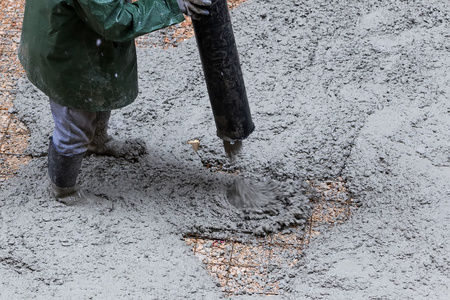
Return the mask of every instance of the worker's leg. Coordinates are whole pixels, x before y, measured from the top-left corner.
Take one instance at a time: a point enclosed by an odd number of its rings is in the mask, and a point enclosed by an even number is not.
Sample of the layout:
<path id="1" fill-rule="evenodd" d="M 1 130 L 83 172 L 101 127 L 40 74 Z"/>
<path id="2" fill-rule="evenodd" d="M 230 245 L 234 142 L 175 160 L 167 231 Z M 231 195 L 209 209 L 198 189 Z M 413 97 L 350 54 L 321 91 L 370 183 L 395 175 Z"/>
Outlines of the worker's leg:
<path id="1" fill-rule="evenodd" d="M 51 191 L 52 195 L 65 204 L 72 205 L 85 200 L 91 196 L 86 192 L 81 191 L 76 184 L 78 174 L 82 163 L 83 157 L 94 134 L 96 112 L 91 112 L 65 107 L 51 100 L 50 102 L 52 113 L 55 124 L 54 132 L 49 144 L 48 159 L 48 171 L 51 182 Z"/>
<path id="2" fill-rule="evenodd" d="M 139 139 L 128 139 L 123 141 L 114 139 L 107 133 L 111 112 L 109 111 L 104 111 L 100 112 L 97 112 L 95 122 L 95 133 L 93 139 L 88 148 L 87 154 L 94 153 L 98 155 L 106 155 L 131 159 L 135 158 L 146 153 L 146 149 L 145 142 Z"/>

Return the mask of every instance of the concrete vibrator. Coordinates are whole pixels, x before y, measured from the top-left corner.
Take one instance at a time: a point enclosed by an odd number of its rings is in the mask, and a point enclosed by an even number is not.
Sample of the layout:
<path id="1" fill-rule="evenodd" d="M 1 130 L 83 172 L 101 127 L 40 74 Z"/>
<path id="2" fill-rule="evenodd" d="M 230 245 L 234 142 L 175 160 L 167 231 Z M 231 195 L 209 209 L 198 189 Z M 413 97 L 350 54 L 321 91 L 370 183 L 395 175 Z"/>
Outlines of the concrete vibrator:
<path id="1" fill-rule="evenodd" d="M 212 0 L 212 4 L 208 9 L 210 13 L 208 16 L 203 16 L 198 20 L 192 20 L 196 39 L 208 92 L 217 130 L 217 136 L 223 140 L 225 152 L 230 157 L 241 149 L 242 145 L 242 140 L 246 139 L 253 131 L 255 127 L 252 121 L 251 115 L 242 73 L 239 60 L 238 53 L 226 0 Z"/>

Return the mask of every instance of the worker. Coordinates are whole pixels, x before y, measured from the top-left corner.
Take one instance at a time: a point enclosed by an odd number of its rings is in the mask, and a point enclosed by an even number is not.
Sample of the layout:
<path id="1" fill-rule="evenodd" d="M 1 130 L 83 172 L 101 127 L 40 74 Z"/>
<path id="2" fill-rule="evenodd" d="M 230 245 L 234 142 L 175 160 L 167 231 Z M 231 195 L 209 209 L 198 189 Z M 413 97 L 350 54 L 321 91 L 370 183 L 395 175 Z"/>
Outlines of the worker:
<path id="1" fill-rule="evenodd" d="M 123 0 L 26 0 L 19 54 L 19 59 L 26 72 L 28 79 L 49 98 L 50 107 L 54 122 L 53 134 L 49 141 L 48 158 L 48 172 L 51 182 L 50 191 L 52 196 L 63 203 L 70 205 L 90 201 L 94 195 L 80 188 L 77 184 L 77 177 L 85 154 L 90 153 L 120 157 L 128 156 L 132 151 L 136 156 L 145 153 L 145 144 L 137 140 L 119 141 L 112 138 L 107 132 L 111 110 L 121 108 L 132 103 L 138 94 L 137 59 L 134 38 L 142 35 L 184 21 L 183 12 L 196 20 L 209 13 L 207 7 L 211 4 L 210 0 L 139 0 L 134 2 Z"/>

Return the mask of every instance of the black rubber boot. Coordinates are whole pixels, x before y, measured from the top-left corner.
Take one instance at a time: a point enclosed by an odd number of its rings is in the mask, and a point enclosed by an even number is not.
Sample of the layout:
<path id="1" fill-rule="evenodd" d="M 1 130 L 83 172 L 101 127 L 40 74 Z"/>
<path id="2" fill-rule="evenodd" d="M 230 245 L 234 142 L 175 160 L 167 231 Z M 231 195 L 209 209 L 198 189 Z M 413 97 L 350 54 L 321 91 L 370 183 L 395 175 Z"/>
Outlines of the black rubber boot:
<path id="1" fill-rule="evenodd" d="M 97 202 L 101 199 L 86 191 L 82 191 L 76 183 L 78 174 L 82 163 L 84 153 L 76 155 L 70 156 L 63 155 L 58 152 L 55 147 L 52 138 L 50 138 L 48 154 L 48 173 L 51 181 L 50 194 L 59 201 L 69 206 L 85 203 Z"/>
<path id="2" fill-rule="evenodd" d="M 140 139 L 133 139 L 122 141 L 117 140 L 107 134 L 108 126 L 111 113 L 110 111 L 105 111 L 103 112 L 98 112 L 96 119 L 96 127 L 94 137 L 88 148 L 87 155 L 94 154 L 125 158 L 126 159 L 135 159 L 139 156 L 146 154 L 146 146 L 144 141 Z"/>
<path id="3" fill-rule="evenodd" d="M 48 154 L 48 171 L 51 182 L 60 188 L 71 188 L 75 187 L 78 173 L 81 167 L 82 162 L 84 153 L 76 155 L 70 156 L 62 155 L 57 151 L 52 138 L 50 138 Z"/>

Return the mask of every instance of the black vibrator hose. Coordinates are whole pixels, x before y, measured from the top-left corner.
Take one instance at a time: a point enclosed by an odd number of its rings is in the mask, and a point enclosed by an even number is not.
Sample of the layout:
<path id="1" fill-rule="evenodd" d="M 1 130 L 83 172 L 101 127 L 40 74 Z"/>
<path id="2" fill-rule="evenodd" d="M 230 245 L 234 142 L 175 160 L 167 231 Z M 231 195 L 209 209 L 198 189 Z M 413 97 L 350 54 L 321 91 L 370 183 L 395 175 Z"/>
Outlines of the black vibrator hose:
<path id="1" fill-rule="evenodd" d="M 215 121 L 218 137 L 224 140 L 225 148 L 228 154 L 227 145 L 233 147 L 236 142 L 238 147 L 240 147 L 241 141 L 249 136 L 253 131 L 255 127 L 252 120 L 247 96 L 231 22 L 226 0 L 213 0 L 211 5 L 208 9 L 211 13 L 207 16 L 203 16 L 198 20 L 192 20 L 196 39 L 202 64 L 205 79 Z"/>

